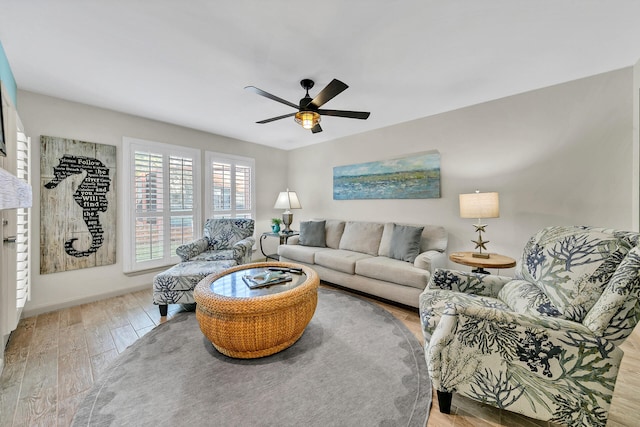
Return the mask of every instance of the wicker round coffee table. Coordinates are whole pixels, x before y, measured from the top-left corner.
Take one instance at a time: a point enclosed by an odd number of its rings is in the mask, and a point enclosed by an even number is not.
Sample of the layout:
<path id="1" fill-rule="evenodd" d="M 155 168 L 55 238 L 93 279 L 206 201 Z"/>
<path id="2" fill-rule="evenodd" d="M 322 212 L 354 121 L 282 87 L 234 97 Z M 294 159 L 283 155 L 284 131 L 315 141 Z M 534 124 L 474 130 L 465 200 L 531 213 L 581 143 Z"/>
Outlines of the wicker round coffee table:
<path id="1" fill-rule="evenodd" d="M 230 357 L 247 359 L 267 356 L 288 348 L 299 339 L 313 316 L 317 303 L 317 290 L 319 283 L 319 277 L 313 269 L 299 264 L 274 262 L 262 262 L 242 265 L 208 276 L 198 283 L 193 291 L 196 304 L 196 316 L 201 330 L 219 352 Z M 269 267 L 302 268 L 303 274 L 291 273 L 292 281 L 260 288 L 250 289 L 243 279 L 243 275 L 254 275 Z"/>

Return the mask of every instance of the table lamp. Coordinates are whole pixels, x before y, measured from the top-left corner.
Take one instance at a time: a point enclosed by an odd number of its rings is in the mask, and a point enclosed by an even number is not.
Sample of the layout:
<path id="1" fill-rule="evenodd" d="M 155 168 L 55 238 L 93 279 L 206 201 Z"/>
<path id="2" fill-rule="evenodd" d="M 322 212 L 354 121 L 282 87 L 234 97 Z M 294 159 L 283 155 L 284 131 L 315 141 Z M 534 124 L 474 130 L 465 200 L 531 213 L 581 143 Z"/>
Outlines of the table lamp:
<path id="1" fill-rule="evenodd" d="M 476 249 L 480 250 L 472 254 L 473 257 L 480 258 L 489 258 L 489 253 L 483 253 L 482 250 L 486 250 L 485 244 L 489 242 L 482 239 L 482 233 L 485 229 L 487 225 L 481 223 L 481 219 L 486 218 L 499 218 L 499 196 L 497 192 L 480 193 L 477 189 L 475 193 L 463 194 L 459 195 L 460 218 L 478 218 L 478 223 L 473 225 L 478 233 L 478 239 L 472 242 L 476 244 Z"/>
<path id="2" fill-rule="evenodd" d="M 301 205 L 296 192 L 292 191 L 288 189 L 284 192 L 280 192 L 274 206 L 274 209 L 286 209 L 282 216 L 282 219 L 285 226 L 283 233 L 292 233 L 290 226 L 293 219 L 293 215 L 290 210 L 293 209 L 301 209 Z"/>

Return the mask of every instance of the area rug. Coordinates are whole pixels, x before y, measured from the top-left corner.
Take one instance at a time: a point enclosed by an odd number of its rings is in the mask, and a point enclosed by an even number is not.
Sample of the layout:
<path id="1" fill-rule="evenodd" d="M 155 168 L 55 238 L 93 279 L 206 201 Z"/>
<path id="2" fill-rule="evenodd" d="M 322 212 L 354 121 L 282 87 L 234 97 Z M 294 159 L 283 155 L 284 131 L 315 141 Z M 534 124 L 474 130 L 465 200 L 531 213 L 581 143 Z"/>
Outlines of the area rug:
<path id="1" fill-rule="evenodd" d="M 414 335 L 393 315 L 376 305 L 345 293 L 321 288 L 316 311 L 303 336 L 291 347 L 272 356 L 250 360 L 233 359 L 220 354 L 201 333 L 194 313 L 182 313 L 152 330 L 122 353 L 102 380 L 98 381 L 80 405 L 73 422 L 73 426 L 144 426 L 149 425 L 270 426 L 426 426 L 431 400 L 431 386 L 421 345 Z"/>

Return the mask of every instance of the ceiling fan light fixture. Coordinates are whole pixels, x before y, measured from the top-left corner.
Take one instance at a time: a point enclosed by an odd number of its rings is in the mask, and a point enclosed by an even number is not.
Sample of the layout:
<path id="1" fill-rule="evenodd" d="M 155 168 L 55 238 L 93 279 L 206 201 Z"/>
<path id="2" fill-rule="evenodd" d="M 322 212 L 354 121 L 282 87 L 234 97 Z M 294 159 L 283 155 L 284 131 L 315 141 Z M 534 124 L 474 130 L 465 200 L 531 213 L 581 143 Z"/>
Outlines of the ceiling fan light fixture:
<path id="1" fill-rule="evenodd" d="M 295 114 L 294 118 L 296 122 L 306 129 L 311 129 L 319 123 L 321 118 L 320 114 L 314 111 L 300 111 Z"/>

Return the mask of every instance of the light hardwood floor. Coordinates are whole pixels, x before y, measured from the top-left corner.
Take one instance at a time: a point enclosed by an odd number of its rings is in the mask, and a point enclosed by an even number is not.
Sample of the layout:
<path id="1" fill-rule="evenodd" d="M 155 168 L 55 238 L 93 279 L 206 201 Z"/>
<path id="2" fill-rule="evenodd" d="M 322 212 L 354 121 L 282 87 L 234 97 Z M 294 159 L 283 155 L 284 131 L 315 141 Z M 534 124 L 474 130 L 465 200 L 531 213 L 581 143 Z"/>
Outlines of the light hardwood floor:
<path id="1" fill-rule="evenodd" d="M 169 320 L 181 309 L 176 305 L 171 305 L 166 320 L 159 317 L 158 307 L 151 303 L 151 289 L 24 319 L 12 335 L 5 353 L 5 367 L 0 380 L 0 426 L 68 426 L 82 398 L 113 360 L 127 347 L 163 321 Z M 640 425 L 640 327 L 623 345 L 625 354 L 619 375 L 608 423 L 610 427 L 634 427 Z M 548 426 L 549 423 L 533 420 L 507 411 L 503 411 L 454 395 L 451 415 L 440 414 L 436 398 L 434 399 L 427 427 L 534 426 Z M 399 319 L 423 342 L 417 311 L 371 300 L 386 309 Z"/>

